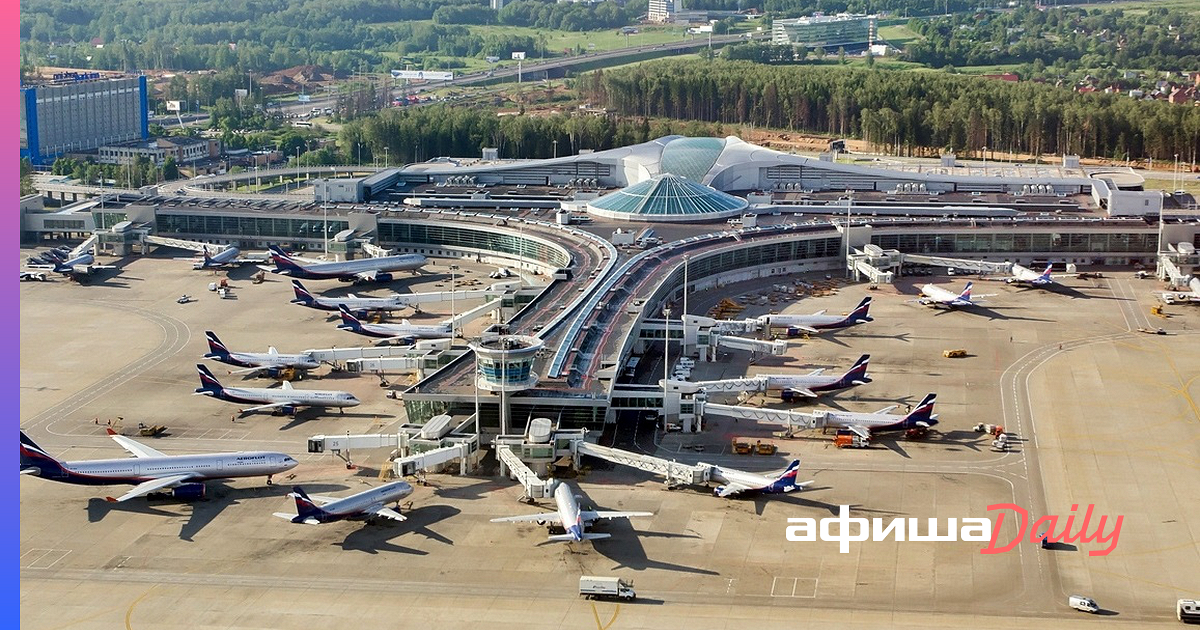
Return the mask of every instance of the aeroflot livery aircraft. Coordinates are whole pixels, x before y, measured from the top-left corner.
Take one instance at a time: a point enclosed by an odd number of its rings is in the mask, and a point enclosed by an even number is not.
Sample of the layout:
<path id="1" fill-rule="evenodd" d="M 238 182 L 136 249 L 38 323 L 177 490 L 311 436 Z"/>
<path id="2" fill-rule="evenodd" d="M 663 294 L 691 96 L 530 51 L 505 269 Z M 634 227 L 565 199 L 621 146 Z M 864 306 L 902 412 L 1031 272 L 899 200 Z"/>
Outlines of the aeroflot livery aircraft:
<path id="1" fill-rule="evenodd" d="M 261 451 L 170 456 L 128 438 L 111 433 L 111 437 L 136 457 L 132 458 L 59 462 L 38 446 L 22 431 L 20 438 L 20 463 L 22 475 L 31 475 L 66 483 L 89 485 L 108 485 L 135 484 L 134 488 L 118 498 L 107 497 L 108 501 L 119 502 L 167 489 L 177 498 L 202 498 L 205 493 L 204 480 L 266 475 L 269 484 L 271 476 L 294 468 L 298 462 L 285 453 Z"/>
<path id="2" fill-rule="evenodd" d="M 975 305 L 983 301 L 981 298 L 991 297 L 996 294 L 978 295 L 973 299 L 971 295 L 972 282 L 968 282 L 961 294 L 956 294 L 931 284 L 924 285 L 921 289 L 921 297 L 917 300 L 920 304 L 934 307 L 941 306 L 952 308 Z"/>
<path id="3" fill-rule="evenodd" d="M 318 524 L 353 518 L 366 518 L 381 517 L 399 521 L 407 519 L 396 510 L 386 507 L 387 503 L 400 500 L 412 493 L 414 489 L 406 482 L 402 480 L 385 484 L 341 499 L 316 495 L 310 496 L 297 485 L 289 495 L 296 501 L 297 515 L 285 513 L 274 513 L 275 516 L 289 520 L 295 523 Z"/>
<path id="4" fill-rule="evenodd" d="M 826 315 L 825 309 L 808 315 L 795 315 L 773 314 L 765 315 L 759 318 L 760 323 L 773 327 L 781 327 L 793 328 L 810 333 L 849 327 L 872 321 L 874 320 L 868 313 L 872 298 L 868 296 L 861 301 L 852 312 L 845 316 L 835 315 Z"/>
<path id="5" fill-rule="evenodd" d="M 252 373 L 265 371 L 274 377 L 287 368 L 302 370 L 315 369 L 321 364 L 309 354 L 281 354 L 273 347 L 269 347 L 267 353 L 230 352 L 213 331 L 205 331 L 210 351 L 204 357 L 228 364 L 247 369 L 233 371 L 232 373 Z"/>
<path id="6" fill-rule="evenodd" d="M 268 388 L 248 388 L 224 387 L 204 364 L 196 364 L 199 375 L 201 386 L 195 390 L 195 394 L 211 396 L 216 399 L 239 403 L 264 403 L 259 405 L 243 409 L 242 413 L 270 410 L 279 410 L 288 415 L 293 415 L 299 407 L 335 407 L 340 408 L 357 406 L 361 403 L 353 394 L 344 391 L 328 390 L 295 390 L 288 381 L 282 381 L 280 389 Z"/>
<path id="7" fill-rule="evenodd" d="M 556 521 L 566 533 L 559 535 L 550 535 L 547 540 L 558 542 L 577 542 L 583 540 L 593 540 L 610 538 L 609 533 L 593 533 L 585 531 L 592 522 L 600 519 L 623 518 L 638 516 L 654 516 L 649 512 L 628 512 L 581 510 L 576 497 L 567 483 L 559 481 L 553 491 L 557 509 L 555 513 L 547 513 L 491 519 L 491 522 L 534 522 L 545 525 Z"/>
<path id="8" fill-rule="evenodd" d="M 336 279 L 344 281 L 364 280 L 368 281 L 387 282 L 393 279 L 392 271 L 414 271 L 424 266 L 427 262 L 426 256 L 418 254 L 408 254 L 375 258 L 370 258 L 340 262 L 329 262 L 301 265 L 279 247 L 273 245 L 269 248 L 276 267 L 268 270 L 274 273 L 306 279 Z"/>

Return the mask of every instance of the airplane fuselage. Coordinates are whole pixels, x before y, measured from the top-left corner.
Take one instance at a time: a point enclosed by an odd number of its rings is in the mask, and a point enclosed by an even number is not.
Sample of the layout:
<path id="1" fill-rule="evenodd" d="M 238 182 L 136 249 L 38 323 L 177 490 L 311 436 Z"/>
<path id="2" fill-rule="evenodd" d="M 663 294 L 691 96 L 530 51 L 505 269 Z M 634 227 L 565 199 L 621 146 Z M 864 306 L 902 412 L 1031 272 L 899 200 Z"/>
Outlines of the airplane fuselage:
<path id="1" fill-rule="evenodd" d="M 820 315 L 766 315 L 769 326 L 775 328 L 800 327 L 806 327 L 818 330 L 829 330 L 850 327 L 863 323 L 862 321 L 847 320 L 845 316 L 835 315 Z"/>
<path id="2" fill-rule="evenodd" d="M 336 521 L 363 515 L 369 516 L 372 508 L 382 506 L 390 502 L 398 501 L 410 495 L 413 491 L 411 485 L 404 481 L 395 481 L 324 505 L 319 508 L 327 514 L 316 517 L 322 522 Z"/>
<path id="3" fill-rule="evenodd" d="M 405 324 L 373 324 L 361 322 L 357 331 L 344 326 L 339 326 L 362 335 L 380 338 L 388 338 L 409 337 L 423 339 L 447 338 L 451 336 L 450 326 L 409 325 Z"/>
<path id="4" fill-rule="evenodd" d="M 296 300 L 292 301 L 309 307 L 329 311 L 339 311 L 342 305 L 353 312 L 374 311 L 384 311 L 401 310 L 408 307 L 407 303 L 397 298 L 373 298 L 348 297 L 344 298 L 315 298 L 307 303 Z"/>
<path id="5" fill-rule="evenodd" d="M 406 254 L 404 255 L 383 257 L 340 262 L 318 263 L 304 266 L 297 263 L 278 271 L 278 273 L 304 279 L 355 279 L 361 274 L 374 272 L 379 273 L 416 270 L 428 263 L 426 257 L 419 254 Z"/>
<path id="6" fill-rule="evenodd" d="M 358 406 L 360 402 L 353 394 L 344 391 L 328 390 L 289 390 L 285 389 L 224 387 L 220 392 L 209 391 L 197 392 L 231 402 L 244 403 L 270 404 L 283 403 L 294 406 L 313 407 L 333 407 L 337 408 Z"/>
<path id="7" fill-rule="evenodd" d="M 320 366 L 320 363 L 307 354 L 283 354 L 230 352 L 225 357 L 212 353 L 205 356 L 230 365 L 249 368 L 256 367 L 274 367 L 281 368 L 314 369 Z"/>
<path id="8" fill-rule="evenodd" d="M 587 524 L 581 517 L 579 505 L 571 488 L 565 483 L 559 483 L 554 491 L 554 495 L 559 522 L 565 533 L 571 536 L 574 541 L 581 541 L 586 530 Z"/>
<path id="9" fill-rule="evenodd" d="M 294 468 L 298 463 L 286 454 L 275 452 L 257 452 L 248 452 L 93 460 L 69 462 L 59 462 L 62 472 L 39 469 L 35 476 L 63 482 L 85 485 L 103 485 L 136 484 L 153 479 L 182 474 L 192 474 L 190 481 L 213 479 L 275 475 Z M 26 470 L 32 466 L 21 466 Z"/>

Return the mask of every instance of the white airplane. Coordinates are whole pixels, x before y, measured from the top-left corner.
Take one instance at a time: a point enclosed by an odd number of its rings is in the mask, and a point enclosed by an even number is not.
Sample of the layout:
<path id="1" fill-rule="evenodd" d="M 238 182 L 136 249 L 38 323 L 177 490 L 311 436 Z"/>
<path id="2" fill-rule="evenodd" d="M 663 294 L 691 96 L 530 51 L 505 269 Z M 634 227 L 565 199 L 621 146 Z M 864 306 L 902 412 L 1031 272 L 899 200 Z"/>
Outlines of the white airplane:
<path id="1" fill-rule="evenodd" d="M 284 453 L 262 451 L 170 456 L 128 438 L 116 434 L 110 429 L 110 437 L 135 456 L 128 458 L 63 462 L 52 457 L 39 447 L 22 431 L 20 439 L 20 462 L 22 475 L 32 475 L 60 482 L 85 485 L 108 485 L 135 484 L 134 488 L 118 498 L 106 497 L 109 502 L 122 502 L 137 497 L 169 489 L 176 498 L 187 499 L 203 498 L 205 491 L 204 480 L 265 475 L 270 485 L 272 476 L 294 468 L 299 462 Z"/>
<path id="2" fill-rule="evenodd" d="M 978 295 L 972 298 L 971 293 L 973 282 L 968 282 L 962 293 L 956 294 L 931 284 L 927 284 L 921 288 L 921 297 L 915 300 L 921 304 L 934 307 L 941 306 L 952 308 L 975 305 L 983 301 L 981 298 L 991 297 L 997 294 Z"/>
<path id="3" fill-rule="evenodd" d="M 841 375 L 822 375 L 826 368 L 820 368 L 806 375 L 790 376 L 771 376 L 768 380 L 768 389 L 780 389 L 785 400 L 791 397 L 801 396 L 815 398 L 826 392 L 838 391 L 868 383 L 872 380 L 867 373 L 867 369 L 870 355 L 862 355 L 854 365 L 848 371 Z"/>
<path id="4" fill-rule="evenodd" d="M 1045 270 L 1040 274 L 1033 270 L 1019 264 L 1013 263 L 1011 270 L 1011 277 L 1004 280 L 1006 283 L 1013 284 L 1035 286 L 1046 286 L 1054 283 L 1053 277 L 1050 272 L 1053 264 L 1047 264 Z"/>
<path id="5" fill-rule="evenodd" d="M 246 369 L 232 371 L 233 374 L 267 372 L 272 378 L 276 378 L 286 369 L 307 370 L 319 367 L 321 363 L 308 354 L 281 354 L 273 347 L 269 347 L 267 353 L 230 352 L 213 331 L 205 331 L 210 351 L 204 357 Z"/>
<path id="6" fill-rule="evenodd" d="M 263 269 L 278 274 L 307 279 L 336 279 L 344 281 L 353 281 L 360 280 L 376 282 L 388 282 L 392 280 L 394 271 L 414 271 L 427 264 L 427 258 L 419 254 L 411 254 L 354 260 L 341 262 L 325 262 L 302 265 L 277 246 L 273 245 L 269 247 L 275 267 Z"/>
<path id="7" fill-rule="evenodd" d="M 345 297 L 335 298 L 329 298 L 317 297 L 307 290 L 299 280 L 293 279 L 292 283 L 295 297 L 291 302 L 315 309 L 329 311 L 339 311 L 341 306 L 345 306 L 352 312 L 363 318 L 374 312 L 387 312 L 404 309 L 410 307 L 410 302 L 398 294 L 386 297 L 359 297 L 352 294 Z"/>
<path id="8" fill-rule="evenodd" d="M 450 324 L 424 325 L 414 325 L 405 320 L 398 324 L 380 324 L 364 323 L 357 317 L 344 305 L 339 305 L 343 323 L 338 325 L 339 329 L 348 330 L 364 336 L 380 338 L 386 341 L 395 340 L 401 340 L 411 342 L 417 339 L 428 339 L 451 338 L 452 334 Z"/>
<path id="9" fill-rule="evenodd" d="M 801 460 L 793 460 L 789 465 L 780 475 L 773 477 L 713 465 L 711 469 L 710 478 L 720 484 L 714 490 L 713 495 L 719 497 L 728 497 L 743 493 L 752 494 L 783 494 L 803 489 L 814 481 L 797 482 L 796 479 Z"/>
<path id="10" fill-rule="evenodd" d="M 1163 292 L 1159 294 L 1162 300 L 1168 304 L 1184 303 L 1193 304 L 1200 304 L 1200 278 L 1192 278 L 1189 282 L 1190 291 Z"/>
<path id="11" fill-rule="evenodd" d="M 224 387 L 208 369 L 204 364 L 196 364 L 201 384 L 194 392 L 198 395 L 204 395 L 230 402 L 243 403 L 265 403 L 255 406 L 242 409 L 242 413 L 270 410 L 278 410 L 288 415 L 294 415 L 298 407 L 335 407 L 340 408 L 357 406 L 361 403 L 353 394 L 343 391 L 321 390 L 294 390 L 289 381 L 282 381 L 280 389 L 266 388 L 244 388 Z"/>
<path id="12" fill-rule="evenodd" d="M 890 414 L 897 405 L 893 405 L 872 413 L 848 412 L 832 410 L 825 412 L 820 416 L 815 416 L 818 420 L 817 428 L 838 427 L 848 429 L 868 440 L 873 432 L 900 431 L 912 431 L 922 433 L 938 423 L 937 416 L 933 411 L 936 394 L 930 393 L 907 414 Z"/>
<path id="13" fill-rule="evenodd" d="M 388 483 L 341 499 L 314 495 L 310 497 L 300 486 L 293 487 L 293 492 L 288 495 L 296 501 L 297 515 L 279 512 L 273 514 L 292 522 L 316 525 L 351 518 L 368 518 L 381 517 L 403 522 L 407 518 L 400 514 L 398 510 L 386 507 L 387 503 L 399 501 L 413 492 L 412 486 L 403 480 Z"/>
<path id="14" fill-rule="evenodd" d="M 203 259 L 194 263 L 193 270 L 213 269 L 229 266 L 235 266 L 243 264 L 255 264 L 268 262 L 270 258 L 263 256 L 252 256 L 242 257 L 240 249 L 233 245 L 229 245 L 215 254 L 210 255 L 207 245 L 201 251 Z"/>
<path id="15" fill-rule="evenodd" d="M 586 540 L 608 539 L 611 535 L 607 533 L 594 533 L 585 531 L 590 524 L 600 519 L 625 518 L 639 516 L 654 516 L 651 512 L 598 511 L 590 510 L 580 510 L 576 496 L 567 482 L 556 482 L 553 493 L 557 509 L 556 513 L 547 513 L 491 519 L 491 522 L 535 522 L 542 526 L 555 522 L 566 532 L 560 535 L 549 535 L 548 540 L 556 542 L 574 542 Z"/>
<path id="16" fill-rule="evenodd" d="M 874 320 L 868 313 L 872 299 L 869 295 L 859 303 L 854 310 L 845 316 L 837 315 L 826 315 L 825 309 L 808 315 L 794 315 L 772 314 L 761 316 L 758 320 L 760 324 L 768 327 L 791 328 L 810 333 L 817 333 L 822 331 L 850 327 Z"/>

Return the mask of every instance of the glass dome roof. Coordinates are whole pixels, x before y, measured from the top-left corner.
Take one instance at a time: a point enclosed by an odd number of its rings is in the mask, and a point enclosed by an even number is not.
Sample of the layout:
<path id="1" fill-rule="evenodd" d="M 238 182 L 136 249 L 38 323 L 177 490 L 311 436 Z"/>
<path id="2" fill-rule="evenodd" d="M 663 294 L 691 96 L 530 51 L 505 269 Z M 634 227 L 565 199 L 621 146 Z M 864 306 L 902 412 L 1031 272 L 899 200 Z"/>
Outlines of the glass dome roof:
<path id="1" fill-rule="evenodd" d="M 746 200 L 724 193 L 673 174 L 667 173 L 601 197 L 588 204 L 588 210 L 604 216 L 640 220 L 681 221 L 714 219 L 739 214 L 749 205 Z"/>
<path id="2" fill-rule="evenodd" d="M 664 173 L 672 173 L 686 178 L 694 182 L 702 183 L 705 177 L 720 156 L 726 145 L 726 140 L 722 138 L 696 137 L 695 138 L 681 137 L 667 143 L 662 150 L 660 161 L 660 170 Z"/>

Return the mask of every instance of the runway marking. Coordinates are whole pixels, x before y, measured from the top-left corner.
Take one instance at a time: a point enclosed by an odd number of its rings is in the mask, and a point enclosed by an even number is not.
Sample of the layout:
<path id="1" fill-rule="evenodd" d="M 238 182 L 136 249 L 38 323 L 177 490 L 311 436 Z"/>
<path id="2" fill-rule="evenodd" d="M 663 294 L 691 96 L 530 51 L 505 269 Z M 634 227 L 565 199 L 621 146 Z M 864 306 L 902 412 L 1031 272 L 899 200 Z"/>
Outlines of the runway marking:
<path id="1" fill-rule="evenodd" d="M 592 610 L 597 626 L 598 630 L 608 630 L 615 622 L 620 610 L 620 604 L 616 604 L 616 607 L 611 618 L 607 624 L 602 624 L 602 623 L 599 617 L 598 611 L 594 602 L 590 602 Z"/>
<path id="2" fill-rule="evenodd" d="M 771 593 L 771 597 L 801 598 L 814 599 L 816 596 L 818 578 L 782 577 L 777 576 L 773 578 Z M 800 589 L 800 594 L 796 594 L 801 584 L 802 580 L 805 588 Z M 811 590 L 807 587 L 811 586 Z"/>
<path id="3" fill-rule="evenodd" d="M 42 549 L 33 549 L 29 553 L 37 551 L 43 552 L 36 558 L 23 565 L 29 568 L 48 569 L 52 567 L 59 561 L 70 553 L 70 550 Z"/>
<path id="4" fill-rule="evenodd" d="M 153 585 L 131 603 L 125 615 L 125 624 L 126 630 L 132 630 L 131 619 L 132 614 L 136 606 L 155 589 L 158 585 Z"/>

